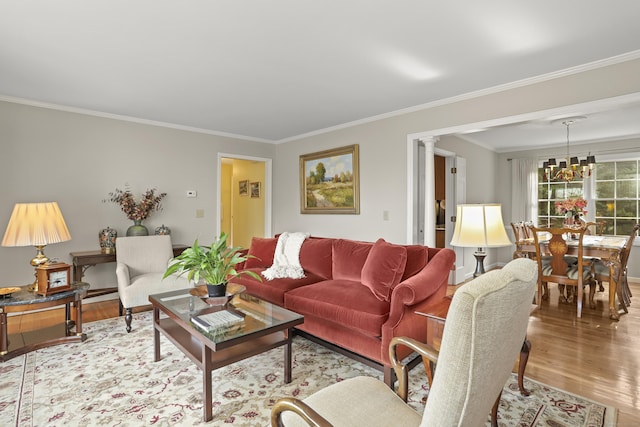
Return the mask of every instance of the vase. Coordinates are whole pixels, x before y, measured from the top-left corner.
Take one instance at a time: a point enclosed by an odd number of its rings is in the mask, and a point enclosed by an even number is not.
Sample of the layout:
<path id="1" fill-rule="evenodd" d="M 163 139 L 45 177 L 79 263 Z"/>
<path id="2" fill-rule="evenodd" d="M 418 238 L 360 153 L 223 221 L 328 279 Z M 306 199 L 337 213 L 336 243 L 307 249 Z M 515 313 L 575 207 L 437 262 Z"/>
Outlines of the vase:
<path id="1" fill-rule="evenodd" d="M 127 230 L 126 232 L 126 236 L 148 236 L 149 232 L 146 226 L 142 225 L 141 220 L 134 220 L 134 225 L 130 226 Z"/>
<path id="2" fill-rule="evenodd" d="M 171 233 L 171 231 L 169 227 L 166 227 L 163 223 L 161 226 L 156 228 L 155 231 L 155 235 L 170 235 Z"/>
<path id="3" fill-rule="evenodd" d="M 117 231 L 108 227 L 99 232 L 99 242 L 101 250 L 101 253 L 106 254 L 111 254 L 115 253 L 115 244 L 117 237 Z"/>

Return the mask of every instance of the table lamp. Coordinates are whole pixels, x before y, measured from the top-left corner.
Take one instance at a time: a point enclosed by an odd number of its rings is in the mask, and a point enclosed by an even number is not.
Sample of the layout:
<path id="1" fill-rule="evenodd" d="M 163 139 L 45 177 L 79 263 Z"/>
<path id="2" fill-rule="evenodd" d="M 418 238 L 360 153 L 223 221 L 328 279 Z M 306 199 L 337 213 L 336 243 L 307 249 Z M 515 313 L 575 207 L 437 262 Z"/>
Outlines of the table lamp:
<path id="1" fill-rule="evenodd" d="M 43 252 L 45 245 L 71 240 L 71 236 L 65 222 L 57 202 L 48 202 L 44 203 L 19 203 L 15 205 L 4 236 L 1 245 L 9 247 L 30 246 L 35 246 L 37 254 L 31 261 L 32 266 L 37 267 L 48 262 L 49 258 Z"/>
<path id="2" fill-rule="evenodd" d="M 474 278 L 485 273 L 483 262 L 486 255 L 484 248 L 500 247 L 508 246 L 512 244 L 508 237 L 503 223 L 500 204 L 463 204 L 457 206 L 457 211 L 455 228 L 453 237 L 451 241 L 451 246 L 462 247 L 475 247 L 479 249 L 474 253 L 477 262 L 475 271 L 473 275 Z"/>

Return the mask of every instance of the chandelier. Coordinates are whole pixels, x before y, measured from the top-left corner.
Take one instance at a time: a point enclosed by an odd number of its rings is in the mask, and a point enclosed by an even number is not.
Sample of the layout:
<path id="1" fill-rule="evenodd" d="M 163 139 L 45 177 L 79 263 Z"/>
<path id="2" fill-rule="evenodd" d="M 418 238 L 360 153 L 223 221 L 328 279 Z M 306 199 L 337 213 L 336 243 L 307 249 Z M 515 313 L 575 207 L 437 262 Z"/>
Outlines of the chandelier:
<path id="1" fill-rule="evenodd" d="M 544 181 L 563 181 L 570 182 L 578 178 L 589 178 L 596 162 L 594 156 L 590 154 L 584 159 L 579 160 L 577 156 L 571 157 L 569 151 L 569 145 L 570 141 L 569 134 L 569 130 L 570 126 L 578 121 L 585 119 L 585 117 L 582 116 L 565 119 L 561 123 L 566 126 L 566 142 L 567 150 L 566 159 L 557 163 L 555 158 L 551 158 L 547 161 L 543 162 L 544 176 Z"/>

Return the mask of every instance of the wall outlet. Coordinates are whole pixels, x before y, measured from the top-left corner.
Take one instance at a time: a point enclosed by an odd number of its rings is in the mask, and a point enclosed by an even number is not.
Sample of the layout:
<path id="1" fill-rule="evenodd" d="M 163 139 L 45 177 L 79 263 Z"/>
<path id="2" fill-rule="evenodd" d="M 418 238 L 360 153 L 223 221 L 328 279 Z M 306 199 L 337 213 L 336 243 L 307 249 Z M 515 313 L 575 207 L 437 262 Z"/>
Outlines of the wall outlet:
<path id="1" fill-rule="evenodd" d="M 203 218 L 204 216 L 204 209 L 196 209 L 195 213 L 195 217 L 198 218 Z"/>
<path id="2" fill-rule="evenodd" d="M 189 198 L 193 198 L 197 197 L 197 191 L 193 190 L 187 190 L 186 193 L 186 197 Z"/>

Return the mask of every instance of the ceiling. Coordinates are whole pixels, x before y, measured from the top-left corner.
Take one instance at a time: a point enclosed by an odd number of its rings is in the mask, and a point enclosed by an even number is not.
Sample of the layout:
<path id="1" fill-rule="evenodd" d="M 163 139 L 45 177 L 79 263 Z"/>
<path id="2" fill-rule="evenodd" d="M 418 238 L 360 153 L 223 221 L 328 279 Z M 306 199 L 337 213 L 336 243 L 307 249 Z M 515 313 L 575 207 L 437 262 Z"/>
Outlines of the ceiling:
<path id="1" fill-rule="evenodd" d="M 189 1 L 151 0 L 97 0 L 89 2 L 74 0 L 0 0 L 0 99 L 129 118 L 274 143 L 423 105 L 624 55 L 640 56 L 640 1 L 618 0 L 613 8 L 608 2 L 579 0 L 515 2 L 511 0 L 388 1 L 378 0 L 321 1 L 299 0 L 193 0 Z M 498 151 L 515 150 L 532 139 L 554 145 L 565 143 L 564 127 L 539 117 L 535 122 L 517 123 L 463 136 Z M 588 135 L 640 135 L 639 103 L 595 112 L 585 121 L 575 125 L 576 140 L 580 129 L 592 128 Z"/>

